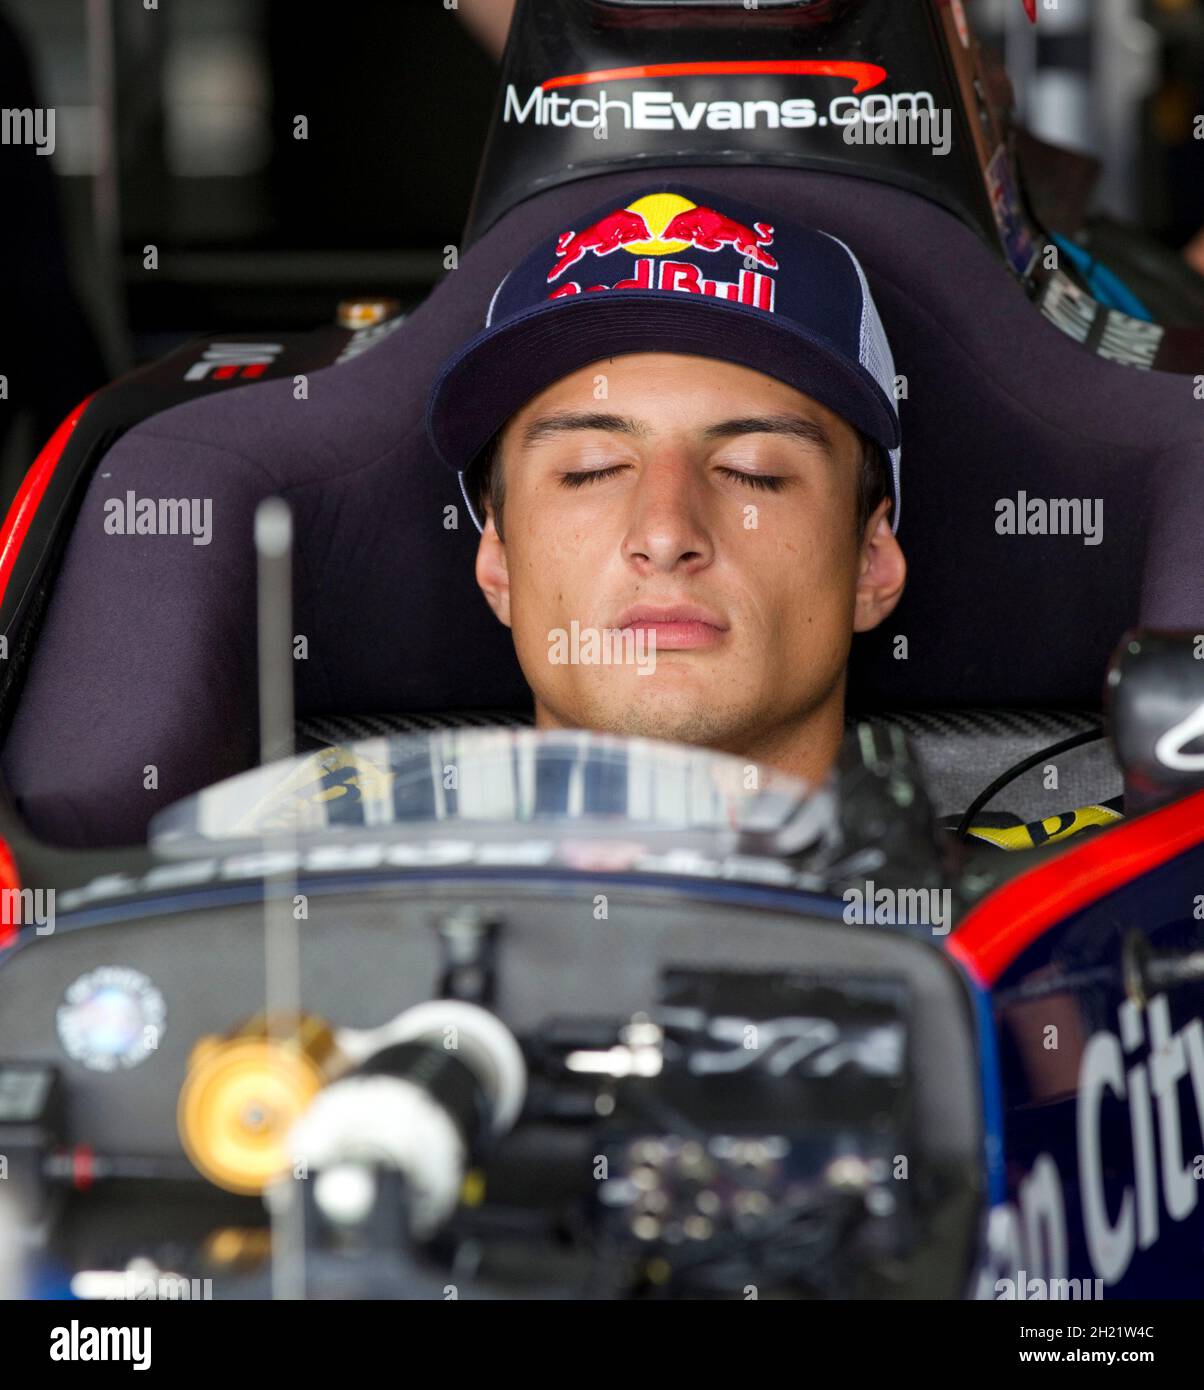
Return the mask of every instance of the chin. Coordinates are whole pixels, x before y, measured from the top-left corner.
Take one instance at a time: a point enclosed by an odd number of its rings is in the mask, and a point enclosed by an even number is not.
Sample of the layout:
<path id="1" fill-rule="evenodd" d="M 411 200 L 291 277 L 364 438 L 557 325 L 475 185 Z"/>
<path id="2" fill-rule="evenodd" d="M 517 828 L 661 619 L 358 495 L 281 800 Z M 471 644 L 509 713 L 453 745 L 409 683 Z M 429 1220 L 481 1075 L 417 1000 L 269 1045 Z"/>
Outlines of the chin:
<path id="1" fill-rule="evenodd" d="M 651 689 L 645 695 L 635 694 L 624 700 L 592 702 L 581 711 L 580 726 L 607 733 L 717 748 L 736 740 L 744 721 L 703 698 L 686 700 Z"/>

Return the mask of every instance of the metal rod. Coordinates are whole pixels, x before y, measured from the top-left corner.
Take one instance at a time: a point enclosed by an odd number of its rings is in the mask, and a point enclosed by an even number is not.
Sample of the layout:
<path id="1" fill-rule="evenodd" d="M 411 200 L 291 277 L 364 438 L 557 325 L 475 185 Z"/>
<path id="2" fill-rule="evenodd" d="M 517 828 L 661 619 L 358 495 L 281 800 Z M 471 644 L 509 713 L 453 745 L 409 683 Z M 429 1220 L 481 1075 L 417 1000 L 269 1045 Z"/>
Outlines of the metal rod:
<path id="1" fill-rule="evenodd" d="M 292 756 L 294 749 L 292 574 L 292 513 L 283 498 L 271 497 L 260 503 L 254 515 L 258 578 L 258 670 L 261 764 Z M 281 1046 L 299 1048 L 300 984 L 300 937 L 293 909 L 297 885 L 295 866 L 264 875 L 265 999 L 268 1037 L 278 1036 Z M 302 1299 L 305 1293 L 305 1250 L 304 1205 L 290 1171 L 266 1196 L 271 1225 L 271 1285 L 273 1299 Z M 287 818 L 284 829 L 263 835 L 263 851 L 288 851 L 281 860 L 296 866 L 297 823 Z"/>

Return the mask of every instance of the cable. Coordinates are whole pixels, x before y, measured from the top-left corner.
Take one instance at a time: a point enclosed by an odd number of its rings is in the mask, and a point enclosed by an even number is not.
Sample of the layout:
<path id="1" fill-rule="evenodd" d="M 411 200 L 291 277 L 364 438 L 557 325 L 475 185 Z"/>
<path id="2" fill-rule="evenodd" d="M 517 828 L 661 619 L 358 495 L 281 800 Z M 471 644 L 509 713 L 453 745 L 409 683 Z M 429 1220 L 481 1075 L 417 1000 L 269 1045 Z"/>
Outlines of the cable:
<path id="1" fill-rule="evenodd" d="M 1104 738 L 1104 731 L 1102 729 L 1083 732 L 1040 750 L 1011 767 L 997 778 L 982 792 L 976 797 L 959 822 L 955 834 L 958 841 L 965 841 L 974 817 L 984 808 L 1003 787 L 1045 759 Z"/>

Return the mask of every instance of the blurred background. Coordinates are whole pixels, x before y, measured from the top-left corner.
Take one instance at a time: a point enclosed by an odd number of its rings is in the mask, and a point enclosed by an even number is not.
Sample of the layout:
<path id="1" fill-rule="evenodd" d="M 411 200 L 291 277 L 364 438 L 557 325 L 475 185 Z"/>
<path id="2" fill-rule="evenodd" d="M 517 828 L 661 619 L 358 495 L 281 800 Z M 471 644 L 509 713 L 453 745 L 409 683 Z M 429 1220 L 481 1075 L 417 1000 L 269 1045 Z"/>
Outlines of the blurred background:
<path id="1" fill-rule="evenodd" d="M 363 0 L 337 7 L 272 0 L 0 0 L 0 107 L 54 107 L 57 145 L 50 159 L 12 145 L 0 150 L 0 374 L 9 377 L 9 400 L 0 402 L 0 490 L 5 496 L 59 419 L 90 389 L 202 332 L 301 329 L 330 321 L 339 298 L 385 293 L 415 304 L 442 273 L 444 248 L 461 237 L 490 110 L 510 0 Z M 1204 225 L 1204 140 L 1194 139 L 1193 123 L 1204 109 L 1204 0 L 1037 0 L 1040 22 L 1030 26 L 1021 0 L 965 0 L 973 25 L 1010 74 L 1019 117 L 1038 135 L 1100 159 L 1099 207 L 1186 251 Z M 142 267 L 145 246 L 158 248 L 159 268 L 152 277 Z M 292 138 L 297 115 L 308 118 L 308 140 Z M 36 361 L 37 381 L 20 383 L 23 364 Z M 1204 239 L 1195 248 L 1204 271 Z"/>

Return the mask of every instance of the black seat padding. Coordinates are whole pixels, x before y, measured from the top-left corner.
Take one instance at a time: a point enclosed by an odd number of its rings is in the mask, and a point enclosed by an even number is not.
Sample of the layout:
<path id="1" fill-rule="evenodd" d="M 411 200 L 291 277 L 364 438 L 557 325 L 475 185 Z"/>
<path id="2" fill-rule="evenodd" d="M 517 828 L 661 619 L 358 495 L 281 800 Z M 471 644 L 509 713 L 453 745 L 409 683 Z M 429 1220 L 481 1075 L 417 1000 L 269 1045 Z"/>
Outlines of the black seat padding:
<path id="1" fill-rule="evenodd" d="M 618 173 L 562 185 L 512 209 L 396 331 L 351 361 L 313 374 L 305 401 L 287 380 L 239 388 L 177 407 L 131 430 L 105 457 L 85 497 L 3 755 L 4 776 L 33 831 L 58 844 L 99 845 L 138 841 L 159 807 L 254 762 L 256 749 L 253 511 L 262 497 L 281 492 L 296 511 L 296 631 L 308 639 L 308 657 L 295 663 L 300 717 L 359 710 L 523 709 L 527 696 L 508 638 L 477 591 L 471 568 L 476 538 L 453 479 L 433 458 L 422 427 L 426 392 L 442 360 L 480 325 L 497 282 L 538 236 L 562 229 L 609 196 L 619 207 L 657 184 L 656 174 Z M 828 231 L 848 242 L 863 261 L 909 390 L 901 405 L 904 433 L 901 541 L 911 562 L 908 594 L 885 628 L 856 642 L 851 691 L 858 705 L 1090 706 L 1098 703 L 1107 657 L 1126 626 L 1193 628 L 1203 622 L 1204 412 L 1187 377 L 1142 373 L 1093 356 L 1043 320 L 989 249 L 947 212 L 911 193 L 839 175 L 734 167 L 689 171 L 694 186 Z M 139 496 L 213 499 L 213 540 L 105 534 L 103 502 L 131 490 Z M 1095 547 L 1074 536 L 998 536 L 995 502 L 1022 492 L 1041 498 L 1103 498 L 1104 541 Z"/>

